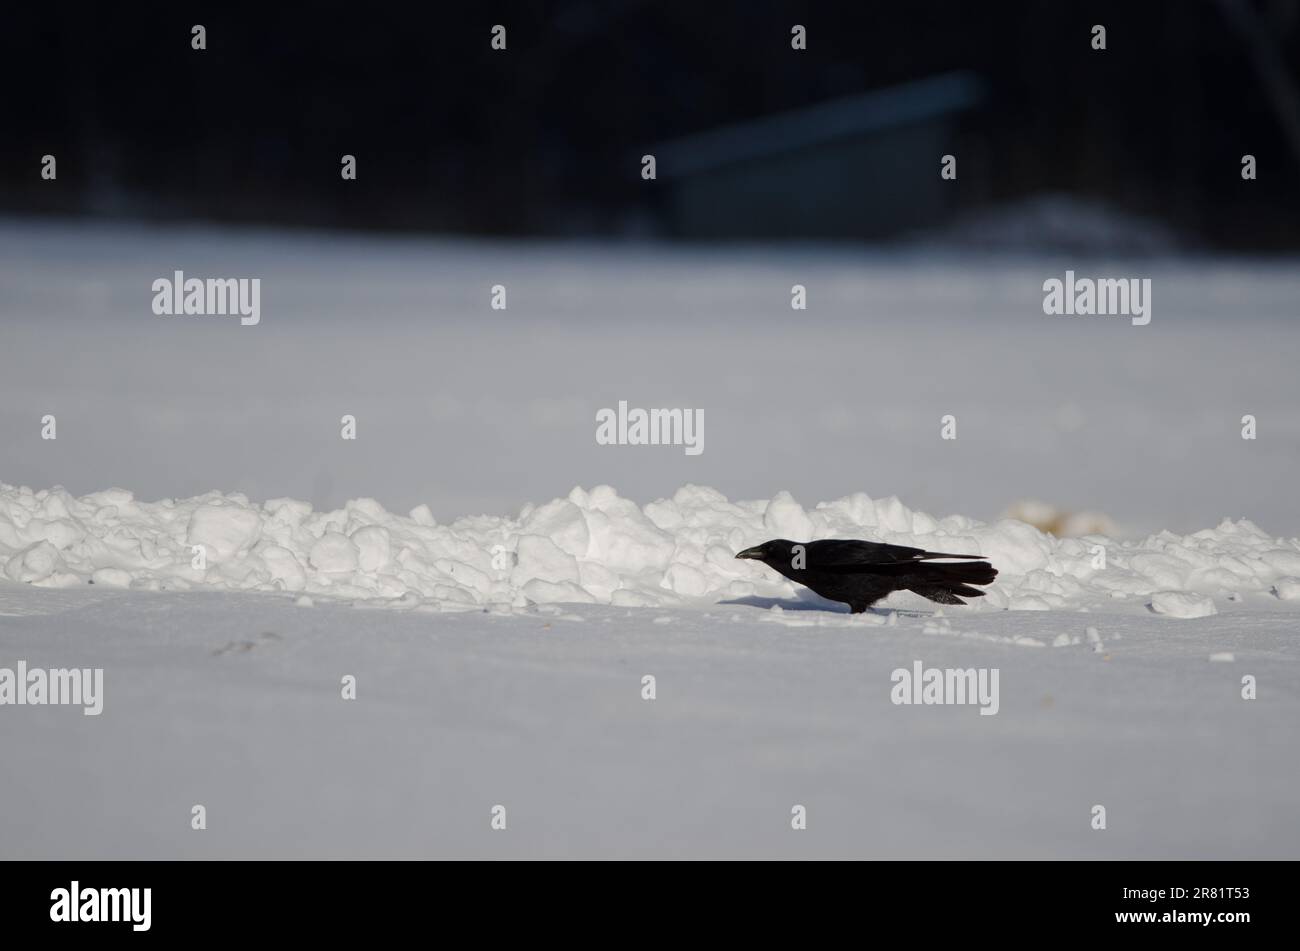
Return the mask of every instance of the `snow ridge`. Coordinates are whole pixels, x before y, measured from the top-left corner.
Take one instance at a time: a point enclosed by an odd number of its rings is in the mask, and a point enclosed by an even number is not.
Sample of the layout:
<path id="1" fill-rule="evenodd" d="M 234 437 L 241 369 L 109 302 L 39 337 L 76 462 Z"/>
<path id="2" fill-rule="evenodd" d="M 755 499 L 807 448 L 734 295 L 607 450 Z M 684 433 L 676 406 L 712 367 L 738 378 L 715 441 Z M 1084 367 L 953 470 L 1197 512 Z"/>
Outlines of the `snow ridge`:
<path id="1" fill-rule="evenodd" d="M 875 500 L 860 492 L 807 510 L 786 491 L 769 500 L 731 502 L 714 489 L 687 484 L 670 497 L 639 506 L 607 486 L 573 489 L 566 498 L 524 507 L 517 517 L 473 516 L 440 526 L 423 504 L 404 516 L 389 512 L 373 499 L 356 499 L 335 511 L 315 512 L 307 502 L 279 497 L 256 505 L 242 494 L 214 492 L 183 500 L 139 501 L 127 490 L 111 489 L 76 498 L 60 487 L 39 491 L 0 483 L 0 562 L 5 580 L 52 587 L 93 584 L 149 590 L 284 591 L 423 610 L 519 610 L 533 603 L 603 603 L 629 607 L 667 607 L 750 598 L 816 598 L 755 563 L 735 560 L 733 553 L 774 536 L 799 540 L 851 537 L 986 556 L 1001 574 L 984 599 L 954 610 L 1129 610 L 1192 618 L 1217 613 L 1216 604 L 1251 594 L 1300 601 L 1300 540 L 1270 537 L 1251 522 L 1225 520 L 1217 527 L 1182 536 L 1163 531 L 1140 542 L 1121 542 L 1099 535 L 1059 539 L 1010 518 L 988 524 L 956 515 L 940 519 L 909 509 L 895 497 Z"/>

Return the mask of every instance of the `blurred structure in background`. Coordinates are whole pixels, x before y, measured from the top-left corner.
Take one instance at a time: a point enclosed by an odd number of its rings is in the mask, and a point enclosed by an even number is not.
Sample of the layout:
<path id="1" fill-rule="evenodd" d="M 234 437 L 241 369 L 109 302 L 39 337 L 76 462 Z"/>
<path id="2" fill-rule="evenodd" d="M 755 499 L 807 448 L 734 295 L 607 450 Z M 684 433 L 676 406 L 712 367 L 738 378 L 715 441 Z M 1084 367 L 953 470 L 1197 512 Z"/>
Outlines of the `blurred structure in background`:
<path id="1" fill-rule="evenodd" d="M 954 204 L 955 190 L 939 177 L 940 157 L 957 149 L 955 122 L 961 112 L 983 101 L 983 83 L 972 73 L 954 73 L 844 98 L 679 139 L 651 150 L 659 160 L 660 179 L 669 182 L 668 228 L 674 236 L 693 238 L 880 238 L 936 224 Z"/>
<path id="2" fill-rule="evenodd" d="M 1003 219 L 1014 208 L 1102 208 L 1175 236 L 1177 246 L 1270 250 L 1300 247 L 1300 0 L 1184 0 L 1180 2 L 881 2 L 559 0 L 511 4 L 367 5 L 345 11 L 142 4 L 112 10 L 9 4 L 0 16 L 0 65 L 7 92 L 0 165 L 0 213 L 56 214 L 521 236 L 888 239 L 914 231 Z M 659 181 L 641 180 L 640 156 L 662 147 Z M 939 155 L 958 156 L 959 181 L 939 182 Z M 357 156 L 357 181 L 339 180 L 343 154 Z M 41 157 L 58 158 L 57 182 L 40 179 Z M 489 46 L 495 23 L 508 29 L 506 50 Z M 207 49 L 191 49 L 191 27 L 207 28 Z M 791 48 L 793 24 L 807 28 L 807 49 Z M 1241 178 L 1243 155 L 1257 159 L 1257 180 Z M 1093 26 L 1106 27 L 1106 49 L 1093 49 Z M 1121 235 L 1124 229 L 1093 224 L 1088 233 Z"/>

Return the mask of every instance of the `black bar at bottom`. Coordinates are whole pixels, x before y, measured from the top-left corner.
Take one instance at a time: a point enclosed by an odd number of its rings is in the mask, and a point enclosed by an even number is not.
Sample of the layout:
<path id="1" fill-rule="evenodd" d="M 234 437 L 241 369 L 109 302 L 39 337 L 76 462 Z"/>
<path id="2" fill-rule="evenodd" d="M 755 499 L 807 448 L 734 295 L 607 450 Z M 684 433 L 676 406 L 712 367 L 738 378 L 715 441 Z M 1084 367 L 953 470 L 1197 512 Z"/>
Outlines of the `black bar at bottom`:
<path id="1" fill-rule="evenodd" d="M 603 928 L 610 942 L 634 935 L 665 941 L 685 935 L 680 926 L 737 937 L 751 931 L 761 937 L 845 927 L 862 937 L 914 932 L 918 938 L 1026 937 L 1040 939 L 1099 935 L 1227 939 L 1284 930 L 1293 911 L 1285 908 L 1295 874 L 1293 862 L 982 862 L 565 863 L 542 869 L 539 862 L 289 862 L 7 862 L 0 865 L 5 936 L 32 935 L 96 940 L 101 937 L 224 938 L 291 936 L 296 939 L 401 936 L 419 928 L 429 939 L 451 938 L 464 926 L 489 939 L 516 928 L 535 939 Z"/>

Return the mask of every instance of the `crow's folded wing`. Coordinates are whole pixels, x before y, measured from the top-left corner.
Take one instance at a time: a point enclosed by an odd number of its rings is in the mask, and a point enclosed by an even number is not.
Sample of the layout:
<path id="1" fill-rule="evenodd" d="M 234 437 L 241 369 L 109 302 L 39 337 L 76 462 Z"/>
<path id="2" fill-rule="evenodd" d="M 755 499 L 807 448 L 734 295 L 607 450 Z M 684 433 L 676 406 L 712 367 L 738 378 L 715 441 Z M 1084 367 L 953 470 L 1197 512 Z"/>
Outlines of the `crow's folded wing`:
<path id="1" fill-rule="evenodd" d="M 849 570 L 879 566 L 911 564 L 930 559 L 944 558 L 977 559 L 983 557 L 976 555 L 959 555 L 927 551 L 917 548 L 856 540 L 829 539 L 807 543 L 807 567 L 813 568 Z"/>

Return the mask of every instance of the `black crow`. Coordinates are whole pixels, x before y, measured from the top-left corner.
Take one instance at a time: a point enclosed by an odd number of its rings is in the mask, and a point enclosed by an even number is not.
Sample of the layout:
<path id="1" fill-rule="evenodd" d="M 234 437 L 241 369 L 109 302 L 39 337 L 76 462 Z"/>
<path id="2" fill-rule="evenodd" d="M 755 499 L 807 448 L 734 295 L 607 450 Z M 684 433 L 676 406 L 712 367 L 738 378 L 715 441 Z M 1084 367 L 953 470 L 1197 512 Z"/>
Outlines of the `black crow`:
<path id="1" fill-rule="evenodd" d="M 895 591 L 908 590 L 941 604 L 965 604 L 961 597 L 981 597 L 986 593 L 968 585 L 990 585 L 998 572 L 980 556 L 927 552 L 922 549 L 856 540 L 826 540 L 798 543 L 783 539 L 775 539 L 737 553 L 736 558 L 761 561 L 787 578 L 805 586 L 825 598 L 850 604 L 852 613 L 862 613 L 875 602 Z M 935 559 L 962 559 L 955 562 L 934 562 Z"/>

